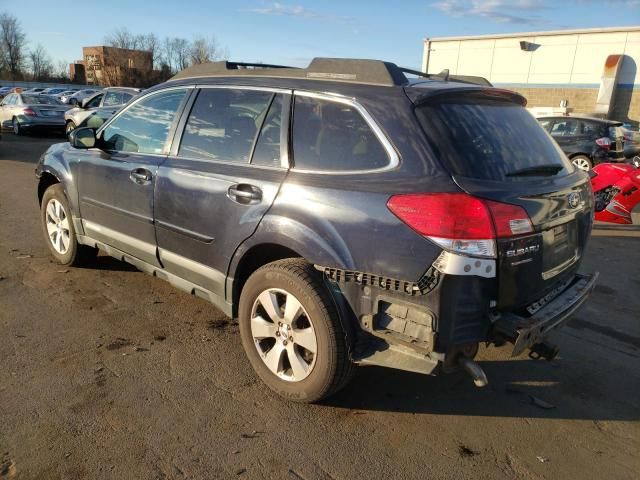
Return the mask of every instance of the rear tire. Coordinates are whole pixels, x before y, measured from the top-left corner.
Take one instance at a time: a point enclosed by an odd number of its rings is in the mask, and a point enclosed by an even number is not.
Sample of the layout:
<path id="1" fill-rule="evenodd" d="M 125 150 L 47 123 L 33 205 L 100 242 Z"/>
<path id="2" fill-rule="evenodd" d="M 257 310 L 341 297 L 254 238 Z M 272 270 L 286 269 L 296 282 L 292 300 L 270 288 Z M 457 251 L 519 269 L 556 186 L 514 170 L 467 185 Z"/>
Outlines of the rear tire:
<path id="1" fill-rule="evenodd" d="M 578 168 L 584 171 L 588 171 L 592 169 L 593 165 L 591 159 L 584 155 L 577 155 L 571 159 L 572 163 Z"/>
<path id="2" fill-rule="evenodd" d="M 310 264 L 301 259 L 286 259 L 267 264 L 256 271 L 249 277 L 241 293 L 239 304 L 239 323 L 242 343 L 249 360 L 257 374 L 270 389 L 289 400 L 307 403 L 316 402 L 333 394 L 347 384 L 356 366 L 350 360 L 348 340 L 331 296 L 320 275 Z"/>
<path id="3" fill-rule="evenodd" d="M 24 134 L 24 131 L 20 124 L 19 120 L 15 117 L 12 120 L 13 133 L 17 136 L 20 136 Z"/>
<path id="4" fill-rule="evenodd" d="M 41 222 L 45 238 L 50 251 L 54 258 L 62 265 L 77 266 L 84 265 L 94 261 L 98 253 L 98 249 L 84 245 L 79 244 L 76 237 L 71 210 L 62 185 L 54 184 L 45 191 L 41 204 Z"/>

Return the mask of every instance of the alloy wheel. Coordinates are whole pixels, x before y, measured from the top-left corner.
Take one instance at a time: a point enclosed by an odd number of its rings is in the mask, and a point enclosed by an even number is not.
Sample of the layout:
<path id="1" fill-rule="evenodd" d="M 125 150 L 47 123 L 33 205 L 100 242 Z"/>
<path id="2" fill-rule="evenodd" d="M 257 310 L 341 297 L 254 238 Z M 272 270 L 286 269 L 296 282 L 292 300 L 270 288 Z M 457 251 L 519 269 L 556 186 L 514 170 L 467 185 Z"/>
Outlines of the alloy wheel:
<path id="1" fill-rule="evenodd" d="M 55 199 L 51 199 L 48 203 L 46 209 L 46 226 L 49 239 L 54 249 L 59 253 L 63 255 L 67 253 L 70 243 L 70 239 L 69 218 L 61 202 Z"/>
<path id="2" fill-rule="evenodd" d="M 15 135 L 19 135 L 20 133 L 20 125 L 17 119 L 14 118 L 13 121 L 13 131 Z"/>
<path id="3" fill-rule="evenodd" d="M 590 170 L 590 166 L 589 162 L 586 158 L 580 157 L 573 159 L 572 163 L 578 168 L 585 171 L 589 171 Z"/>
<path id="4" fill-rule="evenodd" d="M 250 328 L 255 346 L 263 362 L 272 373 L 286 381 L 297 382 L 306 378 L 314 368 L 317 354 L 317 339 L 312 320 L 298 299 L 292 294 L 284 290 L 272 288 L 264 291 L 257 297 L 252 306 Z"/>

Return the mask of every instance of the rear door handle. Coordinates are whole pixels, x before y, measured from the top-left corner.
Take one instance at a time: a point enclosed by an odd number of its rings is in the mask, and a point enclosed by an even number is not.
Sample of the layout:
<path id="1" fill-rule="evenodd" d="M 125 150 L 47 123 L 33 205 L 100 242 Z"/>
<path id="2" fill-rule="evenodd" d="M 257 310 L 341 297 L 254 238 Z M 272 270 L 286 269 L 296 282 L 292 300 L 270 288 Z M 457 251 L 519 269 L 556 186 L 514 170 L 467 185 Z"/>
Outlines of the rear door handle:
<path id="1" fill-rule="evenodd" d="M 262 191 L 256 186 L 248 184 L 234 184 L 228 188 L 227 194 L 230 199 L 238 203 L 245 204 L 256 204 L 260 202 L 262 198 Z"/>
<path id="2" fill-rule="evenodd" d="M 148 170 L 144 168 L 136 168 L 130 172 L 130 179 L 135 183 L 142 185 L 150 183 L 152 179 L 152 173 Z"/>

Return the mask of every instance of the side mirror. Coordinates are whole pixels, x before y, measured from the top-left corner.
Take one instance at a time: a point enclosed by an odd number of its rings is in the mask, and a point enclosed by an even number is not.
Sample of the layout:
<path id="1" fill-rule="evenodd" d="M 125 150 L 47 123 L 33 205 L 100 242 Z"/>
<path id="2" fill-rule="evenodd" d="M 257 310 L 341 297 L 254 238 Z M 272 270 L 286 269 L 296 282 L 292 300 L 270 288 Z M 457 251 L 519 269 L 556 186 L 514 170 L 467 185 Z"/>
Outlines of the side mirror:
<path id="1" fill-rule="evenodd" d="M 69 141 L 71 145 L 75 148 L 82 149 L 86 149 L 95 148 L 97 141 L 95 131 L 91 128 L 77 128 L 72 131 L 69 135 Z"/>

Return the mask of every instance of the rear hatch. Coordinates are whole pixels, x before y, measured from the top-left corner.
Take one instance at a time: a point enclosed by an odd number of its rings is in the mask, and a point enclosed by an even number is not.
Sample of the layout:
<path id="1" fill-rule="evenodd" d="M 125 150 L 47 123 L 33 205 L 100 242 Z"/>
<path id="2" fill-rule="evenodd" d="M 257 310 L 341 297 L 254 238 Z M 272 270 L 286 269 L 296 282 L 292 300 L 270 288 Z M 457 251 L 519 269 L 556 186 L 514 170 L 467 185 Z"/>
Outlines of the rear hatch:
<path id="1" fill-rule="evenodd" d="M 497 269 L 498 291 L 497 308 L 510 309 L 530 306 L 545 296 L 549 296 L 572 278 L 577 269 L 588 239 L 592 223 L 592 196 L 588 176 L 574 168 L 557 145 L 523 106 L 527 102 L 521 97 L 511 92 L 494 89 L 465 88 L 415 99 L 417 115 L 436 155 L 461 189 L 474 197 L 519 206 L 527 212 L 533 226 L 533 232 L 497 239 Z"/>

